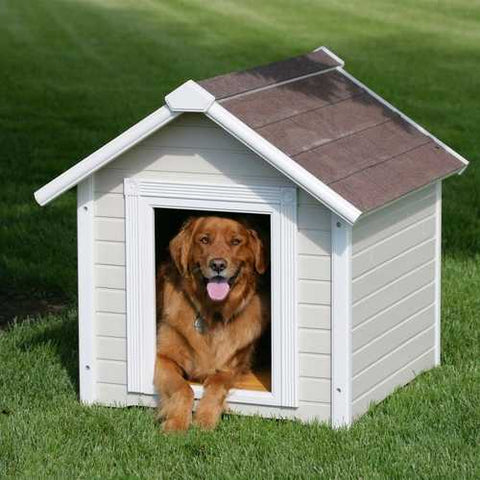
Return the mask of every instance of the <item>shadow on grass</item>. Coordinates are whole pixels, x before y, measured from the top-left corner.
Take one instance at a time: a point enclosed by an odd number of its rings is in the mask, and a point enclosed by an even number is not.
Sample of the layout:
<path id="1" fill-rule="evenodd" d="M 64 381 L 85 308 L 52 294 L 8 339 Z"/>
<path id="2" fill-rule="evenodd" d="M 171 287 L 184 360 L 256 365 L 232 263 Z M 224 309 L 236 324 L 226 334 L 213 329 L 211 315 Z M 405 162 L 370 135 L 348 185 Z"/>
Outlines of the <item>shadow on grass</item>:
<path id="1" fill-rule="evenodd" d="M 72 310 L 59 316 L 48 316 L 44 318 L 32 328 L 26 330 L 27 336 L 19 342 L 18 346 L 21 351 L 26 352 L 30 352 L 34 350 L 42 351 L 49 350 L 49 360 L 51 355 L 57 358 L 59 363 L 66 373 L 70 383 L 78 398 L 79 392 L 78 351 L 78 328 L 77 315 L 76 311 Z M 52 364 L 50 359 L 47 364 Z"/>

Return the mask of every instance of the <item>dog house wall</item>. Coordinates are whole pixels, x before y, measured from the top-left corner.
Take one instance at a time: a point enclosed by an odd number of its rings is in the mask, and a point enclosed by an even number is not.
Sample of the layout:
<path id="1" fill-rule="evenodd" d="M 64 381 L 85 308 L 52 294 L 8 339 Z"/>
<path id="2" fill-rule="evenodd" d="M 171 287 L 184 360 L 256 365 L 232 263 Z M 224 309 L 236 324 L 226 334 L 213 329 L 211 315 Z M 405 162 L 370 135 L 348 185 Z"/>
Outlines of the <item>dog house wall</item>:
<path id="1" fill-rule="evenodd" d="M 154 396 L 127 392 L 127 345 L 137 336 L 129 334 L 126 321 L 125 218 L 124 178 L 131 178 L 173 183 L 292 187 L 297 186 L 297 280 L 298 395 L 292 395 L 294 408 L 266 406 L 255 402 L 231 405 L 237 412 L 331 421 L 332 426 L 348 425 L 373 402 L 377 402 L 427 368 L 440 363 L 441 181 L 454 173 L 462 173 L 469 162 L 345 71 L 343 61 L 323 46 L 313 52 L 279 62 L 208 79 L 199 83 L 189 80 L 165 97 L 166 104 L 37 191 L 34 197 L 42 206 L 78 184 L 80 391 L 82 401 L 116 405 L 155 404 Z M 275 372 L 297 372 L 287 361 L 294 348 L 284 358 L 286 367 Z"/>
<path id="2" fill-rule="evenodd" d="M 113 405 L 154 404 L 154 398 L 147 395 L 131 394 L 127 390 L 126 305 L 125 276 L 125 199 L 123 193 L 123 178 L 155 179 L 165 181 L 219 184 L 293 186 L 292 182 L 203 115 L 186 113 L 168 125 L 116 159 L 91 177 L 94 191 L 95 319 L 95 366 L 96 386 L 94 394 L 95 402 Z M 298 275 L 297 290 L 298 306 L 297 310 L 299 365 L 299 405 L 297 409 L 245 404 L 229 404 L 233 409 L 245 413 L 290 416 L 306 419 L 330 420 L 331 368 L 330 356 L 331 346 L 330 319 L 331 278 L 330 211 L 309 195 L 298 189 L 297 208 L 297 255 Z"/>
<path id="3" fill-rule="evenodd" d="M 352 416 L 356 417 L 365 412 L 370 403 L 382 400 L 398 386 L 406 384 L 420 372 L 440 363 L 440 313 L 441 227 L 441 183 L 437 182 L 361 219 L 353 228 L 352 239 Z"/>

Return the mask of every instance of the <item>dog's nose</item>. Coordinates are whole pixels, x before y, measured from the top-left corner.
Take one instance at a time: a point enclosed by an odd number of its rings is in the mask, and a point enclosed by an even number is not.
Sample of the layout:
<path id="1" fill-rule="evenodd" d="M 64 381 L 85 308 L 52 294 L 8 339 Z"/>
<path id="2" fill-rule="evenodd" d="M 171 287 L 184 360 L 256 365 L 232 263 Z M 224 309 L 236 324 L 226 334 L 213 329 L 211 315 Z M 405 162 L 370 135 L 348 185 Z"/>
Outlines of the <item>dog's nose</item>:
<path id="1" fill-rule="evenodd" d="M 210 268 L 218 273 L 219 273 L 226 269 L 227 265 L 227 261 L 225 259 L 221 258 L 213 258 L 209 263 Z"/>

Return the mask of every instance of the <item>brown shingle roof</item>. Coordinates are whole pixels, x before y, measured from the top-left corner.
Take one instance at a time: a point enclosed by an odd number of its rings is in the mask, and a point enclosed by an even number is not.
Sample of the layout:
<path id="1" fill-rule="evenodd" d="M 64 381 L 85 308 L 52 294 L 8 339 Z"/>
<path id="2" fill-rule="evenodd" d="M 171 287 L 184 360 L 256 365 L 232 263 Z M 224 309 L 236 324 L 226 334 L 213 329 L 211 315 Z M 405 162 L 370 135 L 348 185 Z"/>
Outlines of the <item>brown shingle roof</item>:
<path id="1" fill-rule="evenodd" d="M 287 81 L 294 78 L 326 70 L 340 65 L 340 63 L 320 49 L 318 51 L 261 66 L 256 67 L 240 72 L 234 72 L 214 77 L 198 82 L 202 87 L 210 92 L 218 100 L 240 94 L 254 89 L 263 88 L 281 82 Z"/>
<path id="2" fill-rule="evenodd" d="M 395 111 L 345 74 L 336 58 L 321 50 L 309 54 L 261 67 L 211 78 L 198 83 L 217 98 L 224 107 L 251 128 L 363 212 L 380 207 L 410 192 L 464 168 L 465 163 Z"/>

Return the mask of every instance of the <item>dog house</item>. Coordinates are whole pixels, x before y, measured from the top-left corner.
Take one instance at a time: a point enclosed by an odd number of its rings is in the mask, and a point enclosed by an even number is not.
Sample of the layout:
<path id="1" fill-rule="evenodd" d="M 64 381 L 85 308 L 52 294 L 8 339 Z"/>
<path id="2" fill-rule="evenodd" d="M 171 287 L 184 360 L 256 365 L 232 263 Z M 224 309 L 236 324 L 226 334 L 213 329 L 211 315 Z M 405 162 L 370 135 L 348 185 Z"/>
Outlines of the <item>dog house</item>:
<path id="1" fill-rule="evenodd" d="M 270 282 L 272 305 L 267 381 L 257 372 L 230 393 L 229 406 L 236 412 L 331 422 L 333 426 L 345 425 L 419 373 L 440 363 L 441 180 L 464 170 L 468 162 L 346 72 L 341 59 L 323 47 L 314 52 L 272 64 L 196 82 L 189 80 L 165 97 L 165 105 L 37 191 L 35 198 L 42 206 L 77 185 L 80 372 L 80 397 L 83 402 L 110 405 L 156 405 L 152 381 L 155 355 L 155 300 L 156 242 L 184 215 L 201 212 L 256 215 L 264 219 L 270 233 Z M 194 385 L 196 397 L 202 395 L 202 386 Z"/>

